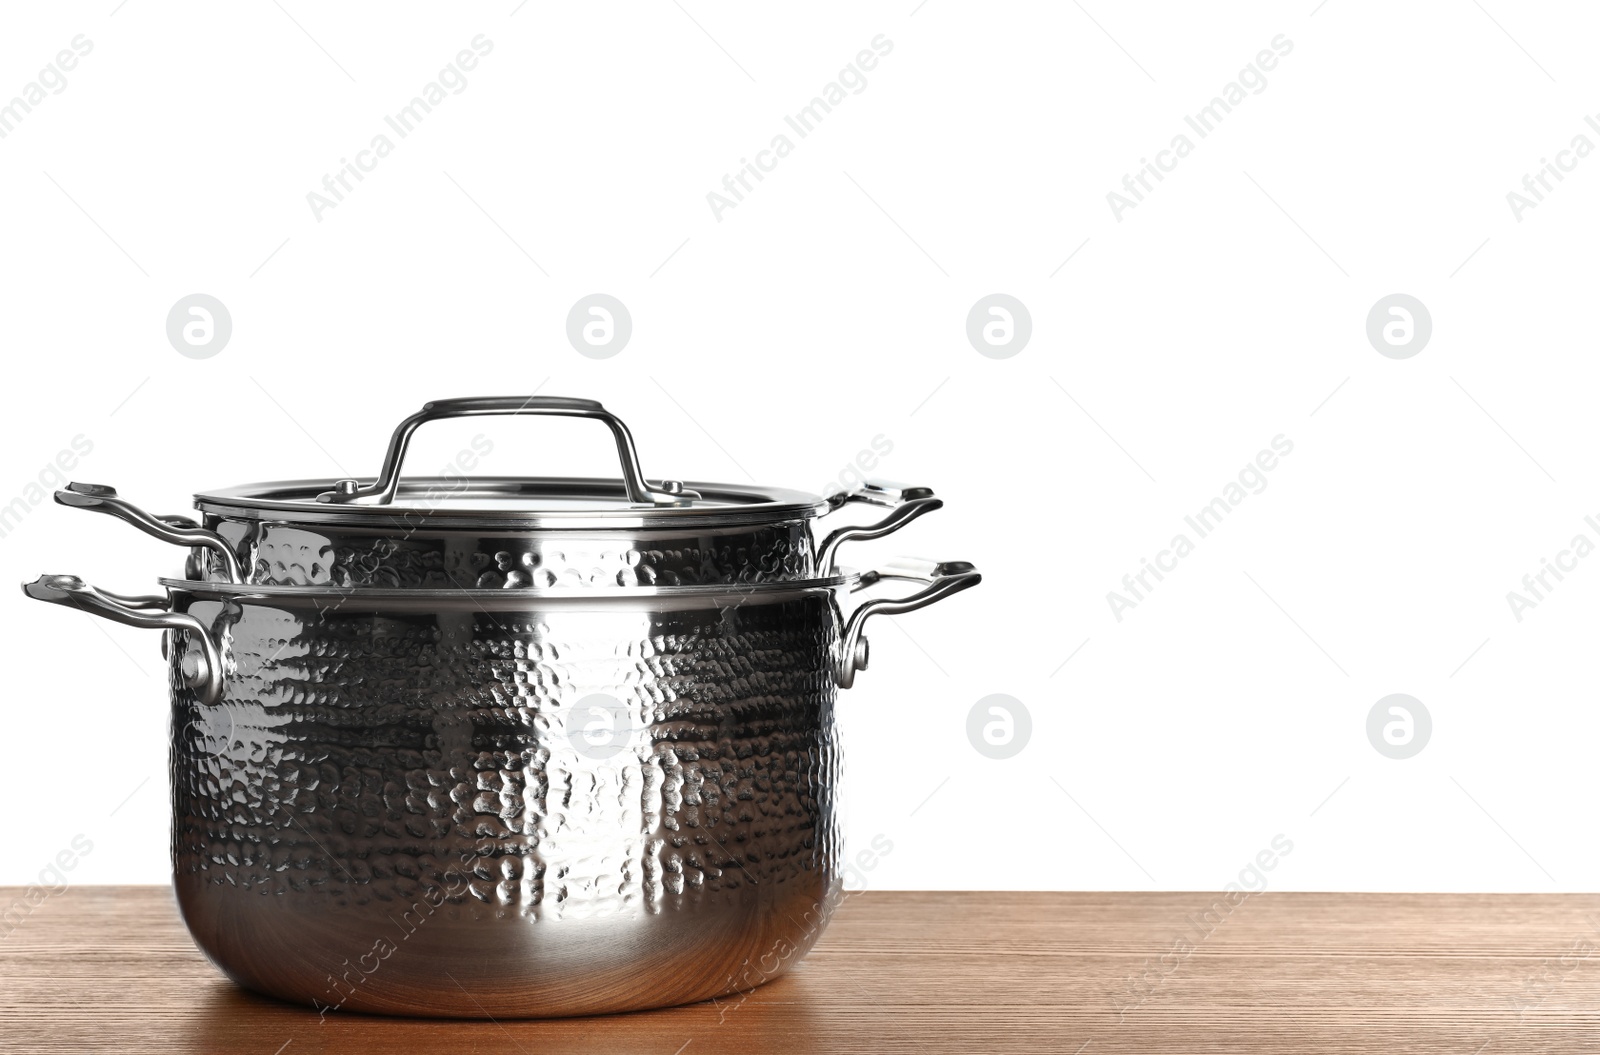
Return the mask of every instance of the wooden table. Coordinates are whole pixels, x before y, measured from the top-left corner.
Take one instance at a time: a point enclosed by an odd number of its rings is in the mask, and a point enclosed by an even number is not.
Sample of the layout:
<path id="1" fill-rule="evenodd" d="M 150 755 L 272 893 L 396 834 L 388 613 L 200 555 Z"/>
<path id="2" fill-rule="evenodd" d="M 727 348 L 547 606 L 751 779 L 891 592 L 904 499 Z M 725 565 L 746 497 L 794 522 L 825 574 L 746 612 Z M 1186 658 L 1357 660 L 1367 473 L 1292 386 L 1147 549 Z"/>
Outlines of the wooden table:
<path id="1" fill-rule="evenodd" d="M 321 1052 L 658 1052 L 662 1055 L 787 1052 L 1086 1052 L 1429 1052 L 1494 1055 L 1510 1052 L 1600 1052 L 1600 896 L 1262 894 L 1204 916 L 1217 896 L 1191 893 L 865 893 L 849 898 L 819 946 L 797 971 L 738 1000 L 615 1017 L 534 1022 L 428 1021 L 316 1013 L 240 992 L 214 971 L 190 944 L 165 887 L 75 887 L 42 903 L 0 945 L 0 1052 L 234 1052 L 293 1055 Z M 0 888 L 0 910 L 21 895 L 21 888 Z"/>

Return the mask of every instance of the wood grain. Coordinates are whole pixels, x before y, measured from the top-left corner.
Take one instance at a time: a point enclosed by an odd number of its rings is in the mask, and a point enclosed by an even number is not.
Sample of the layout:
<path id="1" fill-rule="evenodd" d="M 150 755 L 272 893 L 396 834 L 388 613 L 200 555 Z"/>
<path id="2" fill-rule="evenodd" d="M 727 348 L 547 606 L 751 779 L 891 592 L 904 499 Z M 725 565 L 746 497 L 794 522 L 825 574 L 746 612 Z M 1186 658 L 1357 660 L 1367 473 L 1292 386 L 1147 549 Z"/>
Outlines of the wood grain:
<path id="1" fill-rule="evenodd" d="M 242 993 L 227 982 L 193 949 L 164 887 L 78 887 L 47 900 L 0 942 L 0 1052 L 224 1052 L 299 1055 L 318 1052 L 587 1053 L 942 1052 L 1283 1052 L 1594 1053 L 1600 1050 L 1600 896 L 1263 894 L 1204 919 L 1216 897 L 1207 894 L 869 892 L 849 898 L 817 949 L 797 971 L 738 1000 L 607 1018 L 512 1022 L 402 1020 L 315 1012 Z M 0 888 L 0 907 L 21 896 L 21 888 Z"/>

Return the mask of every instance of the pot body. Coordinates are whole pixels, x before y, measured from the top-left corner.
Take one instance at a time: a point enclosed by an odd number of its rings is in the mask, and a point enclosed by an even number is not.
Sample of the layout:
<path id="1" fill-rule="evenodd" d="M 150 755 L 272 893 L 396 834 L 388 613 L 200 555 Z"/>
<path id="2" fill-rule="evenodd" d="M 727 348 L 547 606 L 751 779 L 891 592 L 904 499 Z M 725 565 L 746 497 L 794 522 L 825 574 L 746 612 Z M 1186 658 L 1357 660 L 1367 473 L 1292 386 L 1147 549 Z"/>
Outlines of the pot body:
<path id="1" fill-rule="evenodd" d="M 334 604 L 291 595 L 209 594 L 173 589 L 174 609 L 199 619 L 221 644 L 226 679 L 220 703 L 205 707 L 186 683 L 181 648 L 172 651 L 173 860 L 179 905 L 194 940 L 222 970 L 248 989 L 320 1007 L 409 1015 L 496 1017 L 580 1015 L 674 1005 L 750 988 L 786 971 L 818 938 L 841 889 L 832 791 L 840 766 L 834 711 L 841 618 L 835 589 L 764 590 L 716 597 L 559 599 L 523 593 L 385 601 L 357 592 Z"/>

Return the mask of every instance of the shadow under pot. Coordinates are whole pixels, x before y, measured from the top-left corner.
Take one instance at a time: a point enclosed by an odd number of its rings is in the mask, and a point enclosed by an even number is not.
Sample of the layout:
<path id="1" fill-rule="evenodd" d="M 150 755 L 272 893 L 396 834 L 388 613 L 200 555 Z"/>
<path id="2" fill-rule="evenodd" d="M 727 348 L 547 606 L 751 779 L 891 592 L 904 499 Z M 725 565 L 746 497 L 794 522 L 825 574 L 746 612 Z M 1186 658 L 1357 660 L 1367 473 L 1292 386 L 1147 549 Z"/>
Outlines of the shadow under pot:
<path id="1" fill-rule="evenodd" d="M 396 427 L 378 475 L 368 481 L 324 479 L 253 484 L 204 492 L 194 498 L 200 518 L 149 515 L 105 485 L 74 483 L 54 495 L 61 504 L 113 515 L 160 539 L 192 549 L 185 574 L 191 580 L 263 586 L 414 589 L 643 588 L 801 581 L 833 573 L 839 548 L 850 540 L 882 537 L 943 504 L 929 489 L 867 480 L 853 489 L 823 496 L 779 488 L 643 479 L 630 430 L 594 401 L 556 397 L 496 397 L 433 401 Z M 464 475 L 483 461 L 480 449 L 464 449 L 456 459 L 463 476 L 402 477 L 401 468 L 411 436 L 420 425 L 437 419 L 508 415 L 577 417 L 605 423 L 616 444 L 622 472 L 614 479 Z M 877 506 L 885 511 L 876 521 L 830 529 L 823 519 L 847 506 Z"/>
<path id="2" fill-rule="evenodd" d="M 166 633 L 172 702 L 173 860 L 179 906 L 195 942 L 231 979 L 254 991 L 323 1008 L 422 1016 L 521 1017 L 581 1015 L 675 1005 L 747 990 L 785 973 L 816 942 L 843 893 L 834 789 L 841 762 L 834 703 L 868 659 L 863 628 L 875 614 L 910 612 L 979 582 L 971 564 L 906 562 L 871 572 L 754 585 L 574 590 L 341 590 L 164 580 L 165 594 L 131 598 L 99 591 L 70 576 L 46 576 L 24 587 L 29 596 Z"/>

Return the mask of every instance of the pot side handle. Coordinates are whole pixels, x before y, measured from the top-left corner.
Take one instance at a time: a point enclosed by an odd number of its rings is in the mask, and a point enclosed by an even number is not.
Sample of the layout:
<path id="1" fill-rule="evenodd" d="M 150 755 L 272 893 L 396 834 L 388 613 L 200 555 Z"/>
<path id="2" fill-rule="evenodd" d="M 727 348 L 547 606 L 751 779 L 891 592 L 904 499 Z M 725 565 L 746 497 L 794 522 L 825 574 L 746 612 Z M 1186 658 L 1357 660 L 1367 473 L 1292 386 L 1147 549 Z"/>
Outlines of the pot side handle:
<path id="1" fill-rule="evenodd" d="M 836 682 L 840 688 L 851 688 L 856 672 L 868 666 L 868 646 L 862 633 L 865 622 L 875 614 L 898 614 L 922 608 L 950 595 L 977 585 L 981 580 L 981 575 L 972 564 L 965 562 L 939 562 L 902 558 L 881 569 L 862 573 L 857 589 L 865 588 L 884 580 L 897 579 L 923 583 L 924 588 L 913 594 L 899 598 L 878 598 L 866 601 L 856 608 L 847 621 L 841 637 L 840 658 L 835 673 Z"/>
<path id="2" fill-rule="evenodd" d="M 201 546 L 216 553 L 222 562 L 230 583 L 244 583 L 244 578 L 239 559 L 225 539 L 218 534 L 202 527 L 189 518 L 180 516 L 156 517 L 118 496 L 116 488 L 105 485 L 71 482 L 66 489 L 55 491 L 54 498 L 58 504 L 112 515 L 165 542 L 186 547 Z"/>
<path id="3" fill-rule="evenodd" d="M 827 535 L 819 546 L 815 563 L 819 574 L 827 575 L 834 566 L 837 550 L 843 542 L 858 539 L 874 539 L 890 534 L 924 514 L 941 508 L 943 503 L 930 488 L 909 486 L 880 480 L 869 480 L 852 490 L 833 494 L 828 497 L 830 514 L 848 504 L 863 503 L 889 507 L 892 512 L 875 524 L 843 527 Z"/>
<path id="4" fill-rule="evenodd" d="M 34 599 L 76 608 L 88 614 L 132 626 L 184 632 L 196 648 L 184 650 L 181 666 L 185 684 L 196 692 L 201 703 L 209 706 L 219 703 L 223 690 L 223 666 L 219 650 L 209 631 L 196 616 L 167 609 L 167 598 L 159 596 L 126 596 L 98 590 L 77 577 L 69 575 L 43 575 L 34 582 L 23 584 L 23 592 Z"/>

